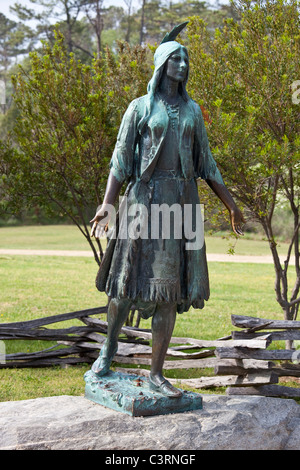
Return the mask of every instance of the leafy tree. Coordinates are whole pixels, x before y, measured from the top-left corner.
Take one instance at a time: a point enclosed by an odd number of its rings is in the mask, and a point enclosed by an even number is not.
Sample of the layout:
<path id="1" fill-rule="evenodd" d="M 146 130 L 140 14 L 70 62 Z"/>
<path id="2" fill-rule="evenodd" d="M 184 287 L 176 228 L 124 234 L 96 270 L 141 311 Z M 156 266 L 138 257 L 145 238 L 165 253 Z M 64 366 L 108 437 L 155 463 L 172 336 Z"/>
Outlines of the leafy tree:
<path id="1" fill-rule="evenodd" d="M 28 53 L 32 46 L 32 43 L 30 35 L 30 30 L 21 23 L 18 23 L 7 18 L 4 14 L 0 13 L 0 80 L 5 84 L 6 94 L 6 103 L 3 107 L 3 112 L 6 111 L 10 104 L 10 98 L 11 94 L 9 88 L 10 84 L 9 75 L 9 71 L 19 56 Z"/>
<path id="2" fill-rule="evenodd" d="M 197 0 L 189 0 L 182 2 L 174 2 L 158 0 L 150 0 L 142 3 L 142 7 L 136 13 L 136 18 L 143 28 L 142 41 L 140 32 L 140 43 L 145 42 L 155 43 L 159 41 L 165 33 L 165 32 L 170 30 L 177 24 L 185 20 L 190 16 L 195 15 L 201 15 L 208 10 L 204 2 Z"/>
<path id="3" fill-rule="evenodd" d="M 128 46 L 120 45 L 118 60 L 108 50 L 103 59 L 95 59 L 91 66 L 76 60 L 73 53 L 69 54 L 64 45 L 64 37 L 59 33 L 53 49 L 48 43 L 44 44 L 42 55 L 35 52 L 31 54 L 31 71 L 27 72 L 21 67 L 18 75 L 13 78 L 15 89 L 15 101 L 20 113 L 12 135 L 14 146 L 2 143 L 0 163 L 3 175 L 1 186 L 6 195 L 3 201 L 8 211 L 10 207 L 17 208 L 22 204 L 31 207 L 36 204 L 48 210 L 49 214 L 61 213 L 67 215 L 76 225 L 88 242 L 99 264 L 103 249 L 98 241 L 100 257 L 90 236 L 89 221 L 94 214 L 95 209 L 102 201 L 108 173 L 108 167 L 122 116 L 129 102 L 137 96 L 145 93 L 149 70 L 146 51 L 138 47 L 132 49 Z"/>
<path id="4" fill-rule="evenodd" d="M 93 0 L 85 4 L 85 13 L 88 20 L 91 26 L 96 37 L 97 54 L 99 58 L 102 50 L 102 33 L 104 26 L 104 10 L 103 6 L 104 0 Z M 91 8 L 95 14 L 93 17 L 91 14 Z"/>
<path id="5" fill-rule="evenodd" d="M 139 0 L 140 7 L 134 10 L 132 0 L 123 0 L 123 6 L 113 6 L 103 0 L 30 0 L 29 6 L 16 2 L 11 10 L 23 24 L 28 24 L 27 28 L 36 43 L 42 38 L 54 43 L 54 30 L 59 29 L 65 37 L 68 51 L 74 52 L 79 59 L 85 62 L 90 62 L 95 52 L 99 55 L 105 45 L 114 46 L 118 40 L 124 40 L 131 44 L 144 44 L 158 42 L 167 30 L 171 29 L 175 24 L 185 20 L 190 16 L 199 15 L 208 23 L 209 28 L 213 29 L 221 24 L 223 18 L 232 15 L 232 9 L 224 4 L 212 9 L 202 0 L 191 0 L 172 2 L 168 0 Z M 29 22 L 35 19 L 36 29 L 31 28 Z"/>
<path id="6" fill-rule="evenodd" d="M 88 21 L 78 19 L 86 4 L 92 2 L 85 0 L 30 0 L 32 8 L 20 3 L 15 3 L 11 10 L 23 23 L 35 20 L 37 26 L 35 30 L 32 30 L 31 35 L 37 40 L 47 40 L 53 44 L 55 40 L 54 35 L 54 30 L 59 30 L 64 36 L 68 52 L 82 51 L 89 56 L 94 56 L 91 47 L 91 36 L 88 32 Z"/>
<path id="7" fill-rule="evenodd" d="M 291 85 L 300 77 L 299 60 L 300 39 L 299 0 L 260 0 L 254 1 L 242 0 L 232 4 L 241 20 L 227 19 L 222 29 L 217 29 L 213 38 L 201 18 L 192 18 L 189 28 L 189 47 L 193 71 L 190 83 L 190 91 L 195 100 L 208 110 L 211 121 L 208 130 L 211 146 L 226 181 L 235 197 L 243 204 L 252 218 L 261 224 L 268 240 L 274 263 L 276 278 L 275 284 L 276 298 L 283 310 L 286 319 L 296 319 L 300 301 L 299 230 L 300 226 L 299 211 L 300 183 L 299 177 L 300 137 L 300 106 L 293 103 Z M 274 213 L 278 205 L 286 200 L 291 210 L 293 227 L 288 250 L 284 264 L 279 257 L 277 240 L 274 234 Z M 292 251 L 295 256 L 295 276 L 293 288 L 289 289 L 288 281 Z"/>
<path id="8" fill-rule="evenodd" d="M 192 16 L 199 16 L 206 21 L 209 30 L 213 30 L 217 27 L 222 25 L 222 20 L 227 17 L 232 17 L 234 13 L 231 8 L 225 5 L 219 5 L 218 8 L 212 9 L 206 2 L 199 0 L 189 0 L 173 2 L 168 0 L 141 0 L 141 6 L 133 16 L 133 20 L 132 30 L 135 32 L 139 31 L 139 34 L 132 34 L 132 40 L 137 41 L 141 44 L 149 43 L 153 44 L 160 41 L 166 31 L 170 31 L 175 25 L 186 20 Z"/>

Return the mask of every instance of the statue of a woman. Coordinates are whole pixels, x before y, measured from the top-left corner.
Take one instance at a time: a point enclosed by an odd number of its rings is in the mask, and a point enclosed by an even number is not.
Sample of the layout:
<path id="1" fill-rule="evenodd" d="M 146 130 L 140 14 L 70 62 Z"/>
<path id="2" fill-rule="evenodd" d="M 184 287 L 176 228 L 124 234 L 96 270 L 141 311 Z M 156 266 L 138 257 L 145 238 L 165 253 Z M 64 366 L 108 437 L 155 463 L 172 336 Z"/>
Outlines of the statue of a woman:
<path id="1" fill-rule="evenodd" d="M 149 83 L 148 94 L 132 101 L 123 118 L 112 158 L 104 201 L 93 220 L 92 235 L 99 229 L 108 205 L 115 204 L 123 183 L 127 183 L 127 205 L 143 204 L 149 216 L 154 206 L 166 204 L 170 207 L 175 204 L 189 208 L 199 206 L 199 200 L 196 179 L 203 178 L 229 210 L 233 231 L 238 235 L 242 234 L 241 227 L 243 217 L 225 186 L 223 180 L 211 153 L 200 107 L 187 95 L 186 88 L 189 71 L 189 61 L 187 49 L 174 40 L 186 23 L 177 27 L 166 36 L 154 55 L 155 70 Z M 149 379 L 151 389 L 170 397 L 180 397 L 182 392 L 173 386 L 162 375 L 163 364 L 175 323 L 176 313 L 187 312 L 190 307 L 203 308 L 205 300 L 209 299 L 209 283 L 204 242 L 194 249 L 187 249 L 187 239 L 184 234 L 178 238 L 172 230 L 168 238 L 147 236 L 133 237 L 111 237 L 96 280 L 98 290 L 105 291 L 109 298 L 107 338 L 98 358 L 92 366 L 92 371 L 99 376 L 106 375 L 117 349 L 118 336 L 132 306 L 139 309 L 143 318 L 152 317 L 152 361 Z M 120 231 L 130 218 L 129 211 L 122 216 L 120 209 L 120 216 L 116 229 Z"/>

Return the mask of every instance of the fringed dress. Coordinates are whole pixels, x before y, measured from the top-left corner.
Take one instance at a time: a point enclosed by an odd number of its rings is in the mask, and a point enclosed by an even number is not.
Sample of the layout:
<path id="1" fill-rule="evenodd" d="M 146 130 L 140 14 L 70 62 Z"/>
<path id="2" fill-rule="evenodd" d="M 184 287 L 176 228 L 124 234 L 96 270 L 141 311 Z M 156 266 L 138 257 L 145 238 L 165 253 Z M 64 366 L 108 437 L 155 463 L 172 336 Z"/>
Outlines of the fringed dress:
<path id="1" fill-rule="evenodd" d="M 150 119 L 142 134 L 138 130 L 138 122 L 143 113 L 143 97 L 132 102 L 123 119 L 111 164 L 111 170 L 120 183 L 127 180 L 128 184 L 125 196 L 120 204 L 117 224 L 114 229 L 96 279 L 98 289 L 105 292 L 111 298 L 130 299 L 145 319 L 153 315 L 158 304 L 163 303 L 176 304 L 178 314 L 188 311 L 190 307 L 203 308 L 205 300 L 209 299 L 209 283 L 203 229 L 203 224 L 197 220 L 199 205 L 197 178 L 213 179 L 223 184 L 222 178 L 210 152 L 203 120 L 200 108 L 191 100 L 187 103 L 181 98 L 177 106 L 170 106 L 157 95 Z M 169 218 L 164 226 L 162 220 L 156 218 L 162 203 L 169 213 Z M 197 246 L 187 232 L 187 221 L 194 235 L 199 228 L 202 233 L 197 233 Z M 190 210 L 188 221 L 185 213 Z M 159 221 L 158 226 L 153 223 Z"/>

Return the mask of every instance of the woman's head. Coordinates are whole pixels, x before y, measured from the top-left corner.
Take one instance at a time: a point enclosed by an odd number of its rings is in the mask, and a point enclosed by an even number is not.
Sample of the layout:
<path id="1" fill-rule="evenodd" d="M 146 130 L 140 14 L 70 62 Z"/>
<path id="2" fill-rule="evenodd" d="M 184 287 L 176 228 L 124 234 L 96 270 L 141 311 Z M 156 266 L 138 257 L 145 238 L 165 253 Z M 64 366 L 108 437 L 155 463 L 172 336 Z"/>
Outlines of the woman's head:
<path id="1" fill-rule="evenodd" d="M 159 86 L 159 84 L 164 73 L 169 74 L 171 78 L 177 80 L 179 83 L 179 92 L 186 101 L 189 99 L 186 91 L 186 84 L 188 79 L 189 65 L 189 61 L 187 49 L 176 41 L 170 41 L 160 45 L 157 49 L 154 56 L 154 61 L 155 69 L 152 77 L 148 85 L 148 89 L 147 89 L 150 99 L 153 97 Z M 184 69 L 184 74 L 180 73 L 180 69 Z"/>
<path id="2" fill-rule="evenodd" d="M 138 128 L 141 134 L 150 116 L 153 108 L 156 93 L 159 87 L 160 81 L 165 73 L 169 75 L 179 83 L 178 91 L 184 100 L 188 101 L 189 97 L 186 91 L 186 84 L 188 80 L 189 70 L 189 61 L 187 49 L 175 40 L 177 36 L 187 24 L 188 21 L 174 27 L 170 33 L 167 33 L 154 55 L 154 63 L 155 69 L 152 77 L 148 84 L 147 91 L 147 97 L 144 114 L 138 125 Z M 180 68 L 185 69 L 180 71 Z"/>

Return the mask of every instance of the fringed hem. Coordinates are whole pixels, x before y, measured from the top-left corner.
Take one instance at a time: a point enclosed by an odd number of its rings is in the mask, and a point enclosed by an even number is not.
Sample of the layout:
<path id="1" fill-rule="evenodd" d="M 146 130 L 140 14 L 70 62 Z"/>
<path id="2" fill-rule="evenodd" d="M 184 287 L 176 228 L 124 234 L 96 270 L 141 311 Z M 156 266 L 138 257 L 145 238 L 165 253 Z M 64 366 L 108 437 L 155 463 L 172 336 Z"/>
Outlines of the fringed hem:
<path id="1" fill-rule="evenodd" d="M 125 297 L 133 300 L 139 298 L 144 301 L 151 302 L 158 302 L 177 303 L 181 301 L 181 289 L 179 280 L 149 279 L 143 279 L 127 282 L 118 277 L 109 275 L 107 281 L 105 290 L 108 295 L 116 298 Z"/>
<path id="2" fill-rule="evenodd" d="M 109 275 L 107 280 L 105 292 L 111 298 L 123 298 L 130 299 L 137 307 L 141 304 L 141 314 L 143 318 L 149 318 L 154 314 L 157 304 L 162 303 L 173 303 L 177 304 L 177 312 L 182 313 L 187 312 L 191 307 L 201 309 L 204 307 L 204 301 L 209 300 L 209 288 L 206 284 L 205 280 L 201 280 L 197 283 L 193 283 L 193 287 L 190 292 L 189 298 L 183 298 L 180 282 L 179 280 L 149 279 L 127 282 L 119 277 Z M 154 306 L 151 309 L 150 305 Z"/>

